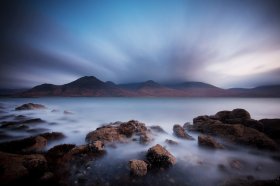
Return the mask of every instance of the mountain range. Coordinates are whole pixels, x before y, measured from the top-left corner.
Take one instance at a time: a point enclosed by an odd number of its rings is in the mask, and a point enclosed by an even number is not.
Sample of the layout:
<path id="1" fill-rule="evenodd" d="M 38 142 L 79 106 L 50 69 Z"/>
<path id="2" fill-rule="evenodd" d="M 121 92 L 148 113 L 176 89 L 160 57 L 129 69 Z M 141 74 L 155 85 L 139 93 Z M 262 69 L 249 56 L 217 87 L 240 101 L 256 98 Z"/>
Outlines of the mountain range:
<path id="1" fill-rule="evenodd" d="M 174 84 L 160 84 L 156 82 L 151 80 L 143 82 L 123 84 L 116 84 L 110 81 L 105 82 L 93 76 L 84 76 L 72 82 L 62 85 L 46 84 L 42 84 L 34 87 L 30 89 L 19 93 L 13 94 L 13 96 L 20 97 L 46 97 L 50 96 L 85 97 L 155 97 L 280 97 L 280 85 L 261 86 L 259 87 L 248 89 L 241 88 L 223 89 L 206 83 L 200 82 L 186 82 Z"/>

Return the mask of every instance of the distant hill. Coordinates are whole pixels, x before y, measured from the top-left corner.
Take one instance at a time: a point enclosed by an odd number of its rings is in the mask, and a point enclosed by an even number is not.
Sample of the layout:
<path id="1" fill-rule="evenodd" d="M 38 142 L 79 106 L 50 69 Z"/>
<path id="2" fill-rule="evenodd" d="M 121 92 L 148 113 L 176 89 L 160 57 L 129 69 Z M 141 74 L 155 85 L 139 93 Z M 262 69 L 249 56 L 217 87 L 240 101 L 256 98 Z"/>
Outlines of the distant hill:
<path id="1" fill-rule="evenodd" d="M 116 84 L 110 81 L 104 82 L 93 76 L 84 76 L 72 82 L 62 85 L 44 84 L 36 86 L 28 90 L 24 91 L 20 93 L 16 93 L 15 96 L 20 97 L 34 97 L 57 96 L 63 96 L 76 97 L 80 96 L 105 97 L 119 97 L 117 96 L 126 97 L 280 97 L 280 85 L 262 86 L 250 89 L 235 88 L 229 89 L 223 89 L 210 84 L 205 83 L 201 82 L 185 82 L 181 83 L 164 85 L 165 84 L 160 84 L 151 80 L 143 82 L 122 84 Z"/>

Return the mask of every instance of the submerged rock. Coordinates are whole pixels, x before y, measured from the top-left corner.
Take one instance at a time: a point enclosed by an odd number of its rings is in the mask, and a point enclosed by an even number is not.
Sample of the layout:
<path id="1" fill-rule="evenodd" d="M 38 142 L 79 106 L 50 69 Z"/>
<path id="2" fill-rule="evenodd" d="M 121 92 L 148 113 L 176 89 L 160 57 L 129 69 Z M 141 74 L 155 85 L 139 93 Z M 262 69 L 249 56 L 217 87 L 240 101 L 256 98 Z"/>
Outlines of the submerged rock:
<path id="1" fill-rule="evenodd" d="M 169 152 L 163 147 L 161 145 L 157 144 L 149 149 L 146 155 L 147 160 L 150 162 L 152 166 L 157 167 L 168 167 L 174 165 L 176 162 L 176 158 Z"/>
<path id="2" fill-rule="evenodd" d="M 147 168 L 148 166 L 146 162 L 142 160 L 130 160 L 129 162 L 129 166 L 131 174 L 137 176 L 143 176 L 147 174 Z"/>
<path id="3" fill-rule="evenodd" d="M 163 128 L 157 125 L 155 126 L 150 126 L 150 128 L 153 132 L 154 131 L 158 133 L 167 133 Z"/>
<path id="4" fill-rule="evenodd" d="M 220 149 L 224 148 L 222 144 L 218 143 L 214 138 L 208 135 L 199 135 L 198 138 L 198 145 L 200 146 L 216 149 Z"/>
<path id="5" fill-rule="evenodd" d="M 46 109 L 46 107 L 44 105 L 31 103 L 26 103 L 28 104 L 24 104 L 18 107 L 17 106 L 15 110 L 19 110 L 17 111 L 22 110 L 31 110 L 42 109 Z"/>
<path id="6" fill-rule="evenodd" d="M 190 140 L 194 140 L 194 138 L 186 133 L 185 129 L 179 125 L 177 124 L 176 123 L 173 127 L 173 129 L 174 135 L 180 138 Z"/>
<path id="7" fill-rule="evenodd" d="M 166 143 L 170 145 L 178 145 L 178 142 L 174 141 L 175 140 L 166 139 L 165 142 Z"/>

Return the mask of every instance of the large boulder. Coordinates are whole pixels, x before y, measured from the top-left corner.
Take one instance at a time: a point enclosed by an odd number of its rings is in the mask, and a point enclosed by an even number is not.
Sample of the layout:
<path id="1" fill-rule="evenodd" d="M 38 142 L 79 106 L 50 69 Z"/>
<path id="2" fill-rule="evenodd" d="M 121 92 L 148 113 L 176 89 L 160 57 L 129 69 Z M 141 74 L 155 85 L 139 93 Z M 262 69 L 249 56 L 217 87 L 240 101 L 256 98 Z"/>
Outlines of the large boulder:
<path id="1" fill-rule="evenodd" d="M 26 180 L 26 178 L 31 177 L 33 181 L 37 180 L 43 175 L 46 170 L 47 172 L 47 162 L 44 156 L 42 155 L 37 154 L 27 155 L 19 155 L 0 152 L 0 166 L 1 168 L 0 181 L 2 185 L 8 184 L 12 185 L 13 184 L 17 184 L 22 183 L 23 180 Z"/>
<path id="2" fill-rule="evenodd" d="M 155 132 L 160 133 L 168 133 L 160 126 L 156 125 L 154 126 L 150 126 L 150 129 Z"/>
<path id="3" fill-rule="evenodd" d="M 157 167 L 168 167 L 174 165 L 176 162 L 176 158 L 169 152 L 163 147 L 161 145 L 157 144 L 149 149 L 146 155 L 147 160 L 150 162 L 152 166 Z"/>
<path id="4" fill-rule="evenodd" d="M 181 126 L 177 124 L 176 123 L 173 127 L 173 131 L 175 136 L 179 138 L 190 140 L 194 140 L 194 138 L 186 133 L 185 129 Z"/>
<path id="5" fill-rule="evenodd" d="M 137 176 L 143 176 L 147 174 L 147 170 L 149 168 L 147 168 L 148 166 L 146 162 L 142 160 L 130 160 L 129 162 L 129 166 L 131 174 Z"/>
<path id="6" fill-rule="evenodd" d="M 17 106 L 15 110 L 19 110 L 17 111 L 22 110 L 32 110 L 41 109 L 45 109 L 46 107 L 44 105 L 31 103 L 26 103 L 28 104 L 24 104 L 18 107 Z"/>
<path id="7" fill-rule="evenodd" d="M 200 116 L 196 118 L 194 118 L 193 123 L 192 130 L 215 136 L 217 136 L 238 144 L 246 145 L 257 148 L 262 149 L 276 150 L 277 146 L 275 142 L 263 133 L 252 128 L 250 128 L 240 124 L 233 124 L 231 125 L 225 124 L 220 121 L 213 119 L 212 119 L 208 116 Z"/>
<path id="8" fill-rule="evenodd" d="M 87 134 L 86 138 L 86 142 L 91 143 L 99 140 L 100 141 L 106 144 L 106 143 L 117 142 L 126 142 L 133 136 L 138 137 L 138 141 L 145 144 L 149 142 L 150 140 L 149 136 L 149 132 L 145 125 L 145 124 L 139 122 L 134 120 L 130 120 L 132 121 L 124 122 L 120 122 L 111 124 L 98 128 L 94 131 L 91 132 Z"/>
<path id="9" fill-rule="evenodd" d="M 233 124 L 240 124 L 245 122 L 246 121 L 251 119 L 250 113 L 244 109 L 242 109 L 238 108 L 231 111 L 221 111 L 215 114 L 215 116 L 216 118 L 224 123 Z"/>
<path id="10" fill-rule="evenodd" d="M 222 144 L 218 143 L 214 138 L 208 135 L 199 135 L 198 138 L 198 145 L 204 147 L 215 149 L 220 149 L 224 148 Z"/>

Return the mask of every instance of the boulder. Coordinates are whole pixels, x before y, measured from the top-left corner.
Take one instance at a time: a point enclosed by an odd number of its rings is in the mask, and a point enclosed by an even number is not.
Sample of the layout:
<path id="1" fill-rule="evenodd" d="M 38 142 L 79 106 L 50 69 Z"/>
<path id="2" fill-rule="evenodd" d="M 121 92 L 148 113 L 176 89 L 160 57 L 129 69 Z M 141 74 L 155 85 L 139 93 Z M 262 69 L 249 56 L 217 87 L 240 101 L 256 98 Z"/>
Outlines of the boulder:
<path id="1" fill-rule="evenodd" d="M 245 122 L 246 121 L 251 119 L 250 113 L 244 109 L 242 109 L 238 108 L 231 111 L 221 111 L 217 113 L 216 113 L 214 117 L 224 123 L 231 124 L 241 124 Z M 213 117 L 212 119 L 214 119 Z"/>
<path id="2" fill-rule="evenodd" d="M 18 107 L 17 106 L 15 110 L 19 111 L 22 110 L 32 110 L 41 109 L 45 109 L 46 107 L 44 105 L 31 103 L 26 103 L 28 104 L 24 104 Z"/>
<path id="3" fill-rule="evenodd" d="M 151 163 L 152 166 L 157 167 L 163 167 L 163 168 L 171 166 L 175 164 L 176 162 L 176 158 L 169 152 L 163 147 L 161 145 L 157 144 L 149 149 L 146 155 L 147 160 Z"/>
<path id="4" fill-rule="evenodd" d="M 205 134 L 216 136 L 223 138 L 235 143 L 249 146 L 261 149 L 275 150 L 278 148 L 275 142 L 263 133 L 252 128 L 250 128 L 240 124 L 231 124 L 233 125 L 224 124 L 220 121 L 214 120 L 207 116 L 199 116 L 193 120 L 194 123 L 192 128 L 195 131 L 201 132 Z"/>
<path id="5" fill-rule="evenodd" d="M 47 162 L 44 156 L 42 155 L 37 154 L 27 155 L 19 155 L 1 152 L 0 153 L 0 166 L 1 168 L 0 181 L 2 185 L 8 184 L 10 185 L 22 183 L 22 179 L 23 180 L 29 177 L 32 177 L 33 182 L 34 181 L 42 176 L 47 169 Z"/>
<path id="6" fill-rule="evenodd" d="M 199 135 L 198 138 L 198 145 L 204 147 L 215 149 L 220 149 L 224 148 L 222 144 L 218 143 L 214 138 L 208 135 Z"/>
<path id="7" fill-rule="evenodd" d="M 130 160 L 129 163 L 130 173 L 135 176 L 143 176 L 147 174 L 147 168 L 148 166 L 146 162 L 142 160 Z"/>
<path id="8" fill-rule="evenodd" d="M 121 142 L 124 141 L 125 137 L 125 135 L 119 133 L 118 127 L 112 126 L 106 126 L 96 129 L 96 130 L 91 132 L 87 134 L 86 139 L 86 140 L 88 143 L 93 142 L 99 140 L 105 143 L 119 141 L 117 142 Z"/>
<path id="9" fill-rule="evenodd" d="M 188 135 L 184 129 L 184 128 L 177 124 L 176 123 L 173 127 L 173 129 L 174 135 L 178 137 L 179 138 L 190 140 L 194 140 L 194 138 L 192 136 Z"/>
<path id="10" fill-rule="evenodd" d="M 67 153 L 72 149 L 76 147 L 76 145 L 72 144 L 63 144 L 55 146 L 48 150 L 47 155 L 48 156 L 54 158 L 62 157 L 63 155 Z"/>

